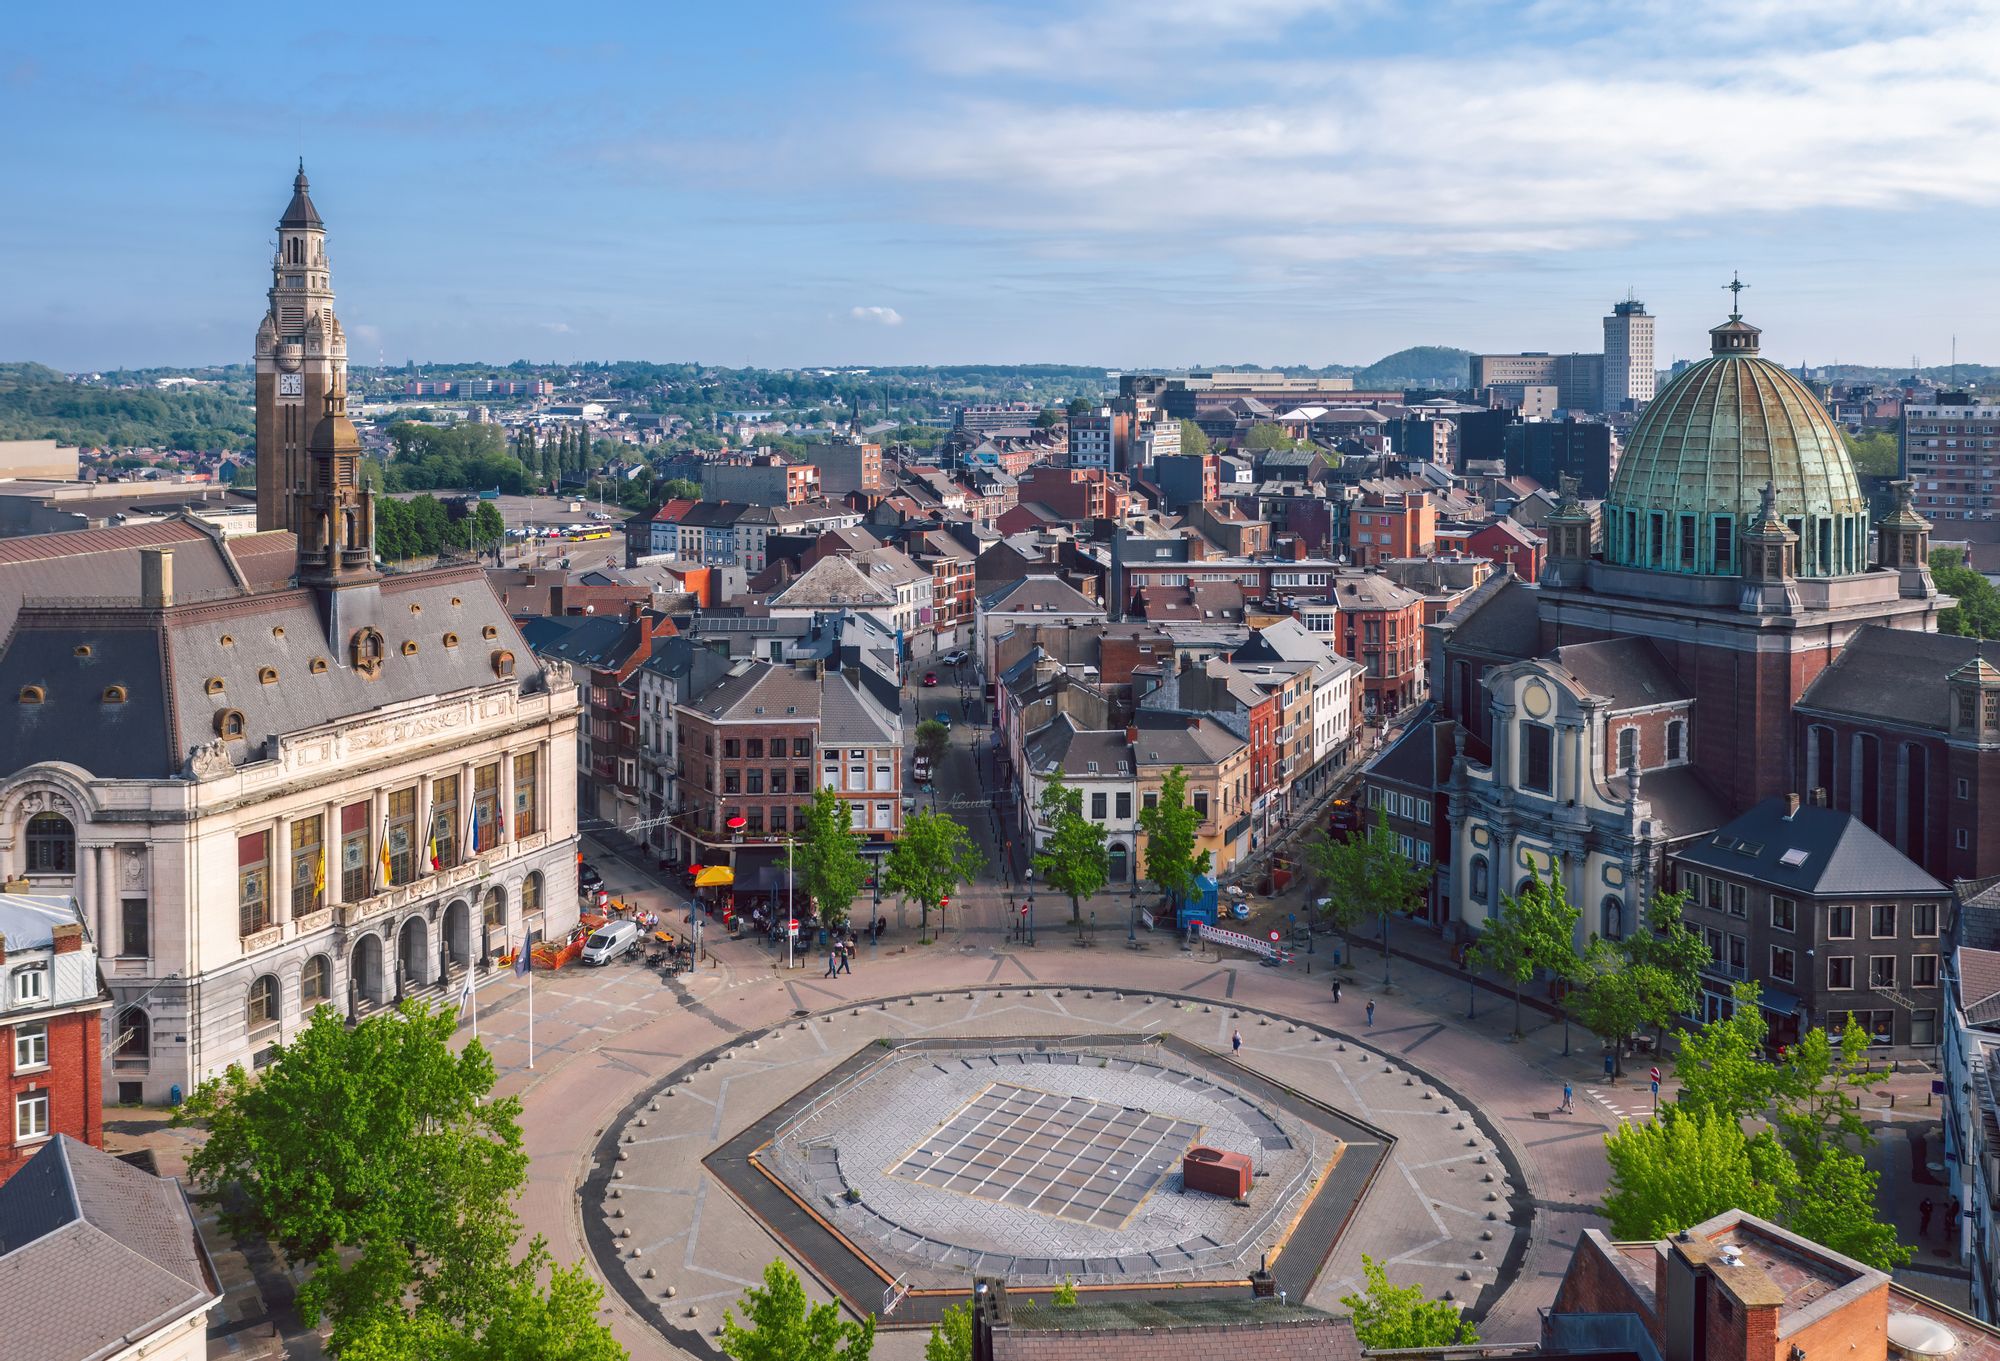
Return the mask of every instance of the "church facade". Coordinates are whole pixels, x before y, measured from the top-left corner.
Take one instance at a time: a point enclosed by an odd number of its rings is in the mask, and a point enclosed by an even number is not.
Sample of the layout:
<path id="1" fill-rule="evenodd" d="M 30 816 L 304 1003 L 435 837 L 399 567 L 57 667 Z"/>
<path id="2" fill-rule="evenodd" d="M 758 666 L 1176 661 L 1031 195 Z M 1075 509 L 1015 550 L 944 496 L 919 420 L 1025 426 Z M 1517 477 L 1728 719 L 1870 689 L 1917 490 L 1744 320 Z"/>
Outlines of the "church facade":
<path id="1" fill-rule="evenodd" d="M 1893 513 L 1874 524 L 1838 430 L 1810 394 L 1781 367 L 1759 356 L 1759 331 L 1736 314 L 1712 332 L 1713 356 L 1683 372 L 1641 415 L 1602 509 L 1603 540 L 1572 495 L 1549 517 L 1550 553 L 1538 582 L 1498 573 L 1430 632 L 1435 714 L 1456 754 L 1438 788 L 1436 920 L 1454 936 L 1474 935 L 1532 875 L 1558 872 L 1581 915 L 1578 941 L 1636 930 L 1656 892 L 1675 888 L 1671 857 L 1762 801 L 1789 794 L 1855 814 L 1934 878 L 2000 874 L 2000 838 L 1982 829 L 2000 797 L 2000 674 L 1981 654 L 1994 646 L 1935 633 L 1940 600 L 1928 574 L 1929 525 L 1910 509 L 1906 486 Z"/>

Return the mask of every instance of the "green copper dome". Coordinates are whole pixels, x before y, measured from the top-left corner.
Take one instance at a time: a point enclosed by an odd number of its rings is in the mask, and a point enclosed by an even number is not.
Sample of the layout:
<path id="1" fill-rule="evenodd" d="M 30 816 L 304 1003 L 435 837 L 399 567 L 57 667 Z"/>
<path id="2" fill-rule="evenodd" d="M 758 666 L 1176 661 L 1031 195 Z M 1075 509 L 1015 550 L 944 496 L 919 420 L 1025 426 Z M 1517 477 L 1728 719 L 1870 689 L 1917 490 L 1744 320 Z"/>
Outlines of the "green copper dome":
<path id="1" fill-rule="evenodd" d="M 1865 571 L 1869 539 L 1868 508 L 1841 434 L 1818 400 L 1784 367 L 1758 356 L 1758 330 L 1733 312 L 1728 322 L 1711 330 L 1713 355 L 1679 374 L 1644 410 L 1628 437 L 1604 509 L 1604 559 L 1618 565 L 1681 573 L 1735 575 L 1741 571 L 1739 542 L 1758 520 L 1762 489 L 1774 485 L 1777 516 L 1798 538 L 1798 576 L 1839 576 Z"/>

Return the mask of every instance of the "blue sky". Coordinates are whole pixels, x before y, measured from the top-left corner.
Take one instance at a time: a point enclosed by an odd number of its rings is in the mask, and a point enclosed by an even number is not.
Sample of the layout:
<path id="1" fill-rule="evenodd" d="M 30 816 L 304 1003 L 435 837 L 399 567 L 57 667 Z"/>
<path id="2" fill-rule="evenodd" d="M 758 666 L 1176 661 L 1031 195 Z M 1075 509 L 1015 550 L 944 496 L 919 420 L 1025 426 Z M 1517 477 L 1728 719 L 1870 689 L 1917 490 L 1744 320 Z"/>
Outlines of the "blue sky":
<path id="1" fill-rule="evenodd" d="M 1955 333 L 1961 359 L 2000 363 L 2000 278 L 1992 248 L 2000 180 L 2000 5 L 1949 0 L 1542 0 L 1521 4 L 1368 0 L 863 0 L 840 4 L 447 5 L 449 4 L 16 6 L 0 44 L 0 356 L 72 368 L 245 359 L 261 312 L 273 226 L 301 153 L 329 228 L 335 288 L 356 361 L 653 358 L 762 365 L 1040 360 L 1115 365 L 1365 362 L 1410 343 L 1489 349 L 1597 349 L 1603 312 L 1630 286 L 1659 317 L 1661 360 L 1703 353 L 1732 269 L 1752 283 L 1744 307 L 1783 360 L 1945 363 Z"/>

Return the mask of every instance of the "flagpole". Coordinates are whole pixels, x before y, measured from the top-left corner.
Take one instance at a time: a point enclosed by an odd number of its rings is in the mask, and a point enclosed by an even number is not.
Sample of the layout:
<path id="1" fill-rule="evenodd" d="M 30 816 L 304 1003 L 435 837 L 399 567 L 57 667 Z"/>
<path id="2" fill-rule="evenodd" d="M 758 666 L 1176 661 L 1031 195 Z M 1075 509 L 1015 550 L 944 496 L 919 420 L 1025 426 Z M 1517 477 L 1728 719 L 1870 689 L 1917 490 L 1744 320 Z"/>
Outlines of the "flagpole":
<path id="1" fill-rule="evenodd" d="M 528 957 L 527 1016 L 528 1014 L 527 1067 L 530 1071 L 534 1068 L 534 1034 L 533 975 L 532 953 Z"/>

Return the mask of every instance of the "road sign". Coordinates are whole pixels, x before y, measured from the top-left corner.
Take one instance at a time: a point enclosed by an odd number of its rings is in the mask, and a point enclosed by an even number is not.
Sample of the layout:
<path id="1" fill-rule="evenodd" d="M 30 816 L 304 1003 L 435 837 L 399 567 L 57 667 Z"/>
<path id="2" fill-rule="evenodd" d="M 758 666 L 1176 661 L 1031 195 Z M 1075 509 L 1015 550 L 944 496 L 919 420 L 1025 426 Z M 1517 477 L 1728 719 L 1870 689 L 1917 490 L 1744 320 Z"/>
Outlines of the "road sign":
<path id="1" fill-rule="evenodd" d="M 1652 1066 L 1649 1071 L 1649 1080 L 1657 1085 L 1661 1079 L 1660 1069 L 1656 1066 Z"/>
<path id="2" fill-rule="evenodd" d="M 1268 933 L 1270 939 L 1273 943 L 1277 943 L 1281 941 L 1281 933 L 1274 929 Z"/>
<path id="3" fill-rule="evenodd" d="M 1023 902 L 1018 909 L 1019 914 L 1025 916 L 1029 910 L 1029 905 Z"/>
<path id="4" fill-rule="evenodd" d="M 941 909 L 948 907 L 950 900 L 949 896 L 945 896 L 940 898 L 937 906 Z"/>
<path id="5" fill-rule="evenodd" d="M 798 933 L 800 924 L 796 918 L 788 920 L 788 936 L 792 937 L 796 937 Z"/>
<path id="6" fill-rule="evenodd" d="M 1239 949 L 1282 962 L 1289 962 L 1292 954 L 1276 945 L 1252 935 L 1227 930 L 1208 923 L 1199 923 L 1198 934 L 1204 939 L 1217 944 Z"/>

